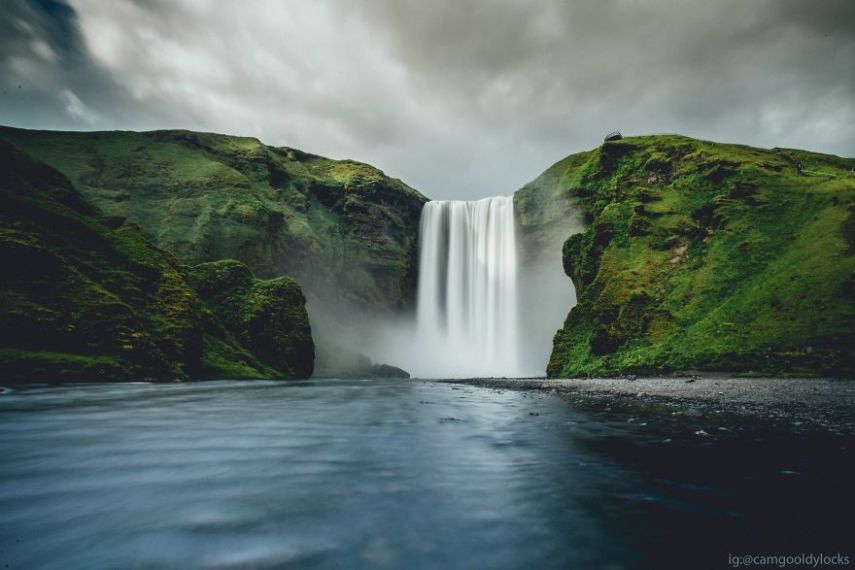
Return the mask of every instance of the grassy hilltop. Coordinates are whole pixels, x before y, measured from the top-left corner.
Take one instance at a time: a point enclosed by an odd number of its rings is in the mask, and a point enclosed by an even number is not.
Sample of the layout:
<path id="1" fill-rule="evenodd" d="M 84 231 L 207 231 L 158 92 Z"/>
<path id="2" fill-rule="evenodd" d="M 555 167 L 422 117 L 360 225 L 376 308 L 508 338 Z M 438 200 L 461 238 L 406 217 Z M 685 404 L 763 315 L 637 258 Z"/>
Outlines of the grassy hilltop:
<path id="1" fill-rule="evenodd" d="M 564 243 L 564 268 L 576 287 L 578 302 L 555 337 L 547 374 L 553 377 L 564 376 L 709 370 L 764 374 L 855 375 L 855 160 L 791 149 L 763 149 L 702 141 L 674 135 L 625 138 L 563 159 L 519 192 L 517 200 L 535 216 L 550 218 L 555 199 L 571 197 L 586 218 L 587 229 Z"/>

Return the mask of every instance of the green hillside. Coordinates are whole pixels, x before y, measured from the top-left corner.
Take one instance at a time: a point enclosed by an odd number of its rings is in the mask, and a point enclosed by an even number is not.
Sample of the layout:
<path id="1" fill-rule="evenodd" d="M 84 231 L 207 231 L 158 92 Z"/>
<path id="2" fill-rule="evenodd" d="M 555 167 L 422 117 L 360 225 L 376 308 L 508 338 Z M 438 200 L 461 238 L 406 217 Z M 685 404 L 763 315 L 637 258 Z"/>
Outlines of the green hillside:
<path id="1" fill-rule="evenodd" d="M 156 248 L 136 225 L 119 216 L 106 216 L 90 205 L 61 173 L 0 141 L 0 260 L 4 269 L 0 285 L 0 369 L 5 382 L 53 382 L 142 379 L 175 380 L 194 378 L 305 377 L 311 374 L 314 351 L 303 299 L 297 284 L 286 278 L 268 281 L 251 280 L 225 300 L 197 293 L 186 272 L 171 255 Z M 229 354 L 229 367 L 218 364 L 218 355 Z M 244 323 L 233 324 L 233 310 L 236 306 Z M 249 335 L 242 335 L 242 326 L 251 329 Z M 195 277 L 200 270 L 195 267 L 190 273 Z M 265 335 L 264 344 L 255 340 Z"/>
<path id="2" fill-rule="evenodd" d="M 547 373 L 552 377 L 586 375 L 714 370 L 761 374 L 853 375 L 855 365 L 855 160 L 791 149 L 763 149 L 702 141 L 680 136 L 664 135 L 628 138 L 603 144 L 599 149 L 569 156 L 553 166 L 523 190 L 529 199 L 538 194 L 571 197 L 586 216 L 587 230 L 566 240 L 563 266 L 575 285 L 578 301 L 555 338 Z"/>
<path id="3" fill-rule="evenodd" d="M 307 296 L 329 375 L 339 373 L 335 363 L 352 352 L 342 331 L 368 331 L 371 318 L 403 311 L 412 303 L 416 284 L 418 224 L 424 196 L 368 165 L 313 156 L 293 149 L 268 147 L 254 139 L 185 131 L 70 133 L 0 128 L 4 164 L 2 256 L 9 271 L 0 288 L 3 316 L 2 360 L 10 374 L 50 377 L 301 377 L 311 373 L 315 353 L 304 305 Z M 561 265 L 547 253 L 579 227 L 580 212 L 586 228 L 563 243 L 563 266 L 574 283 L 578 301 L 554 339 L 549 376 L 643 374 L 712 370 L 754 374 L 855 375 L 855 160 L 796 150 L 768 150 L 662 135 L 622 139 L 560 161 L 515 194 L 523 278 L 546 279 L 544 267 Z"/>
<path id="4" fill-rule="evenodd" d="M 0 138 L 62 172 L 89 201 L 108 215 L 121 215 L 144 228 L 157 246 L 174 254 L 182 262 L 189 265 L 224 259 L 239 259 L 260 277 L 294 276 L 311 299 L 319 299 L 339 320 L 351 314 L 375 314 L 399 310 L 410 305 L 414 296 L 416 243 L 421 208 L 426 199 L 410 187 L 368 165 L 348 160 L 336 161 L 290 149 L 267 146 L 252 138 L 183 131 L 129 132 L 55 132 L 0 128 Z"/>

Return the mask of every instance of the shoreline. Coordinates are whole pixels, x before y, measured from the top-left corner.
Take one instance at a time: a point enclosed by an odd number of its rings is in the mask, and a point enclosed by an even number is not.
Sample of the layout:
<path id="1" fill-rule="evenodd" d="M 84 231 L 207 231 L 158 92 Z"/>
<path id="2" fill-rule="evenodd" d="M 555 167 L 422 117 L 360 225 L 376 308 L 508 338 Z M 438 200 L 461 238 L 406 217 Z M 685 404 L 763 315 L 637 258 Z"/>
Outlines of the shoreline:
<path id="1" fill-rule="evenodd" d="M 478 378 L 441 380 L 446 383 L 471 385 L 494 389 L 529 390 L 575 397 L 578 404 L 618 404 L 628 406 L 638 406 L 652 413 L 663 407 L 672 414 L 698 417 L 718 415 L 751 416 L 789 423 L 800 431 L 811 428 L 834 432 L 855 434 L 855 379 L 799 378 L 764 378 L 703 375 L 690 377 L 588 378 L 555 379 L 539 378 Z"/>

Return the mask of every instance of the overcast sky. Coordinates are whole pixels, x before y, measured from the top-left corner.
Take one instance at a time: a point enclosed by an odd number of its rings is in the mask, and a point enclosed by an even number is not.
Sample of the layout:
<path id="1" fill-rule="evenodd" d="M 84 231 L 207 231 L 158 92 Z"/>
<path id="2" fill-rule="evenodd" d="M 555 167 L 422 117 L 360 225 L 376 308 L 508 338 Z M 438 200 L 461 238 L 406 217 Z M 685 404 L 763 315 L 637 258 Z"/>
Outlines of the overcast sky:
<path id="1" fill-rule="evenodd" d="M 430 0 L 245 1 L 165 0 L 4 0 L 0 6 L 0 123 L 19 127 L 86 130 L 183 128 L 254 136 L 269 144 L 285 145 L 336 158 L 351 158 L 371 163 L 434 198 L 468 198 L 511 193 L 564 155 L 596 146 L 607 132 L 618 129 L 627 134 L 677 132 L 714 140 L 766 146 L 793 146 L 855 157 L 855 0 L 720 0 L 712 2 L 617 0 L 576 1 Z"/>

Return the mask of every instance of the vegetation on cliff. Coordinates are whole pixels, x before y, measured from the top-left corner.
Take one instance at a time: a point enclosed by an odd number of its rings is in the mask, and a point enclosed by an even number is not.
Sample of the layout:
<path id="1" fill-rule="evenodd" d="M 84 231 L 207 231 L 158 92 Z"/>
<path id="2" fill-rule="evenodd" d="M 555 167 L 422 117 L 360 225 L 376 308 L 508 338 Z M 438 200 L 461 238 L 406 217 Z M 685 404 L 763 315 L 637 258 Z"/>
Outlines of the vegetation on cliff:
<path id="1" fill-rule="evenodd" d="M 586 217 L 587 230 L 566 240 L 563 266 L 575 285 L 578 302 L 556 335 L 547 373 L 552 377 L 586 375 L 712 370 L 759 374 L 853 375 L 855 366 L 855 160 L 791 149 L 766 150 L 665 135 L 629 138 L 603 144 L 599 149 L 570 156 L 555 165 L 533 184 L 574 198 Z"/>
<path id="2" fill-rule="evenodd" d="M 297 278 L 326 311 L 329 331 L 348 318 L 364 329 L 364 317 L 406 308 L 415 292 L 417 226 L 425 197 L 372 167 L 351 161 L 335 161 L 285 148 L 268 147 L 253 139 L 184 131 L 65 133 L 0 128 L 0 158 L 4 175 L 0 185 L 0 259 L 8 270 L 0 284 L 0 362 L 9 379 L 37 381 L 137 378 L 304 377 L 312 373 L 315 351 L 301 287 L 285 274 Z M 557 376 L 715 370 L 760 374 L 855 375 L 855 160 L 789 149 L 766 150 L 665 135 L 622 139 L 561 160 L 515 195 L 524 274 L 542 282 L 555 242 L 580 228 L 572 211 L 584 215 L 586 228 L 563 243 L 563 266 L 575 285 L 578 302 L 555 337 L 547 374 Z M 335 364 L 352 351 L 330 336 L 328 374 L 338 374 Z"/>
<path id="3" fill-rule="evenodd" d="M 203 377 L 270 377 L 303 378 L 312 375 L 315 353 L 303 293 L 295 281 L 287 277 L 265 280 L 255 279 L 245 264 L 233 259 L 201 264 L 188 268 L 190 282 L 205 304 L 203 313 L 204 327 Z"/>
<path id="4" fill-rule="evenodd" d="M 157 248 L 136 225 L 119 216 L 106 216 L 88 203 L 62 174 L 0 140 L 0 261 L 5 269 L 0 284 L 0 363 L 4 381 L 33 382 L 84 381 L 135 379 L 179 379 L 209 377 L 305 377 L 311 373 L 313 350 L 302 294 L 294 282 L 284 278 L 267 281 L 250 280 L 250 285 L 235 292 L 233 298 L 210 297 L 204 288 L 200 300 L 185 271 L 171 255 Z M 216 354 L 240 354 L 249 365 L 229 368 L 216 365 Z M 234 323 L 232 310 L 237 312 L 250 333 L 243 336 Z"/>
<path id="5" fill-rule="evenodd" d="M 242 260 L 259 277 L 293 276 L 309 295 L 339 309 L 374 314 L 408 307 L 415 292 L 416 248 L 420 210 L 426 199 L 414 189 L 368 165 L 348 160 L 336 161 L 292 149 L 267 146 L 253 138 L 183 131 L 127 132 L 61 132 L 0 128 L 0 138 L 65 174 L 84 197 L 108 215 L 123 215 L 149 233 L 156 246 L 170 252 L 187 265 L 226 259 Z"/>

